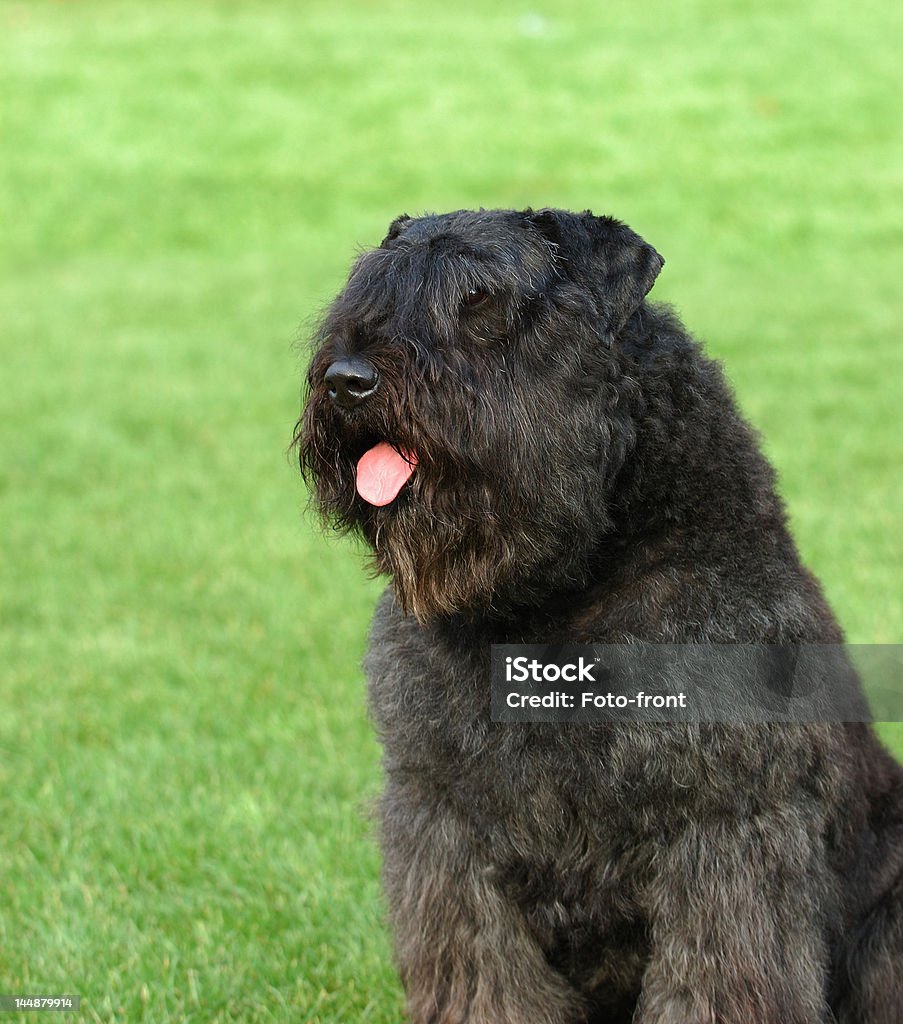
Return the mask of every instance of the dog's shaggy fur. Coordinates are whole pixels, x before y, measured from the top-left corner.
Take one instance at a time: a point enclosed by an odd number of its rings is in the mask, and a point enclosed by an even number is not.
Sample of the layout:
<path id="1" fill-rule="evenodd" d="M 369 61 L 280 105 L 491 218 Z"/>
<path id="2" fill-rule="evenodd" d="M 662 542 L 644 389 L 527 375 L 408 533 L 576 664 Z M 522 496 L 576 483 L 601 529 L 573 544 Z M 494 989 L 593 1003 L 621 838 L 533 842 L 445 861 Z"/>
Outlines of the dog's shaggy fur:
<path id="1" fill-rule="evenodd" d="M 902 1024 L 903 1016 L 903 774 L 865 726 L 503 725 L 490 721 L 489 650 L 491 643 L 741 642 L 840 643 L 842 634 L 816 582 L 800 563 L 769 468 L 716 363 L 705 357 L 672 312 L 644 300 L 664 262 L 652 248 L 617 220 L 548 210 L 463 212 L 395 221 L 380 248 L 362 255 L 322 324 L 309 374 L 309 398 L 295 437 L 325 518 L 368 539 L 376 568 L 393 579 L 374 620 L 367 665 L 372 711 L 384 746 L 387 783 L 381 806 L 385 888 L 411 1022 L 424 1024 Z M 356 491 L 355 466 L 378 443 L 386 441 L 417 467 L 394 499 L 376 507 Z"/>

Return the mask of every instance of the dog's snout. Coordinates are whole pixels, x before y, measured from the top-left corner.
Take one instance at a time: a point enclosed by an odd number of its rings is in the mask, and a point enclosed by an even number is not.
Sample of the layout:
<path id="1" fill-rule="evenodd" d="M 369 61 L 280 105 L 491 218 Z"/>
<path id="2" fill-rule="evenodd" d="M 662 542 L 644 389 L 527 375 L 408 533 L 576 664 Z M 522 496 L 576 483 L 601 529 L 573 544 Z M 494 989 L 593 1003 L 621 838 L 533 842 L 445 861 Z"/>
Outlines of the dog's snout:
<path id="1" fill-rule="evenodd" d="M 331 398 L 339 405 L 348 408 L 358 405 L 375 392 L 379 382 L 379 374 L 372 364 L 362 358 L 345 358 L 334 361 L 328 368 L 324 377 Z"/>

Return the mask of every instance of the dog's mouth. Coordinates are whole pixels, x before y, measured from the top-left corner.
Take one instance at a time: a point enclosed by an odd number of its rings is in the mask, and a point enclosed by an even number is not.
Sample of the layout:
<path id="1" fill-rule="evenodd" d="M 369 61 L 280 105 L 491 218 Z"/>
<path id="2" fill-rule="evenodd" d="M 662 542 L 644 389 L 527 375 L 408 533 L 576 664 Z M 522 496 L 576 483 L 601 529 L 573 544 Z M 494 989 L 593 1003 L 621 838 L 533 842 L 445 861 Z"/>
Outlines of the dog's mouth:
<path id="1" fill-rule="evenodd" d="M 359 496 L 373 506 L 383 507 L 395 500 L 402 488 L 412 476 L 418 463 L 416 453 L 406 449 L 397 449 L 383 440 L 365 451 L 358 461 L 356 471 L 356 489 Z"/>

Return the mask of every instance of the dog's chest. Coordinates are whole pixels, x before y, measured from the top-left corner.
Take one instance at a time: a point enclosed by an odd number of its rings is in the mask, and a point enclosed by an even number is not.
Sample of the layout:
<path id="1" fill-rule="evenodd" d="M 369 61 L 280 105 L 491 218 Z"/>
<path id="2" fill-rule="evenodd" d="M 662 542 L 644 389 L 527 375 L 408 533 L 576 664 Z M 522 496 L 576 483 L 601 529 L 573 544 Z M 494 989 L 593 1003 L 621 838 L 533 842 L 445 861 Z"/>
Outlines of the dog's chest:
<path id="1" fill-rule="evenodd" d="M 545 723 L 536 725 L 492 723 L 490 712 L 490 643 L 448 641 L 402 617 L 392 601 L 384 598 L 375 618 L 366 662 L 371 710 L 385 753 L 385 769 L 391 775 L 417 777 L 423 790 L 451 799 L 479 830 L 504 833 L 493 837 L 494 843 L 562 864 L 591 846 L 596 863 L 616 858 L 626 839 L 639 841 L 650 828 L 661 828 L 661 794 L 676 785 L 666 769 L 667 759 L 652 756 L 653 736 L 637 729 L 627 742 L 624 729 Z M 680 785 L 675 806 L 686 803 L 687 789 Z M 655 803 L 660 810 L 650 817 L 643 809 Z"/>

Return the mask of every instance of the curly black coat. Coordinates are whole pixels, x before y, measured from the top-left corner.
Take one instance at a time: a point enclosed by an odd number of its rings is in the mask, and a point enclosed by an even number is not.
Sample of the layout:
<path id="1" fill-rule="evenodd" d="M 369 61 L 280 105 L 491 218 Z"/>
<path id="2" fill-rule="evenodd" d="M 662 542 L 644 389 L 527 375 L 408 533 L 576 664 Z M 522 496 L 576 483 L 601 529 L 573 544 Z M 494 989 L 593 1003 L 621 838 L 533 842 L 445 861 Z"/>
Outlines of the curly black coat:
<path id="1" fill-rule="evenodd" d="M 395 221 L 380 248 L 362 254 L 323 322 L 309 373 L 308 401 L 295 436 L 324 517 L 367 538 L 376 568 L 393 579 L 375 615 L 367 661 L 372 712 L 385 750 L 386 787 L 381 806 L 385 888 L 411 1021 L 418 1024 L 897 1024 L 903 1021 L 903 774 L 865 725 L 501 725 L 489 720 L 489 646 L 493 643 L 693 642 L 840 643 L 843 637 L 814 577 L 801 565 L 769 467 L 721 372 L 668 309 L 645 301 L 663 262 L 652 247 L 612 218 L 549 211 L 473 211 Z M 384 442 L 410 462 L 408 482 L 384 505 L 364 501 L 356 475 L 360 458 Z"/>

